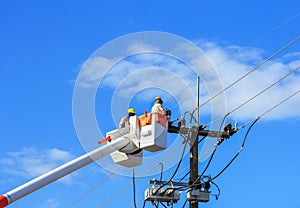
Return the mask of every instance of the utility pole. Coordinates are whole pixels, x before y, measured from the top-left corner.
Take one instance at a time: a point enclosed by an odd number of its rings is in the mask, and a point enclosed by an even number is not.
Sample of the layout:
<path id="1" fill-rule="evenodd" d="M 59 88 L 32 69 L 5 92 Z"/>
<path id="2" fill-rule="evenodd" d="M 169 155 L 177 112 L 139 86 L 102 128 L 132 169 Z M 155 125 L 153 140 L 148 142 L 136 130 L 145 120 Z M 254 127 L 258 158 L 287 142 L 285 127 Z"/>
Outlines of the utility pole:
<path id="1" fill-rule="evenodd" d="M 197 90 L 196 107 L 191 114 L 191 122 L 194 118 L 195 122 L 195 125 L 187 127 L 185 125 L 185 117 L 183 117 L 178 126 L 174 126 L 172 121 L 168 124 L 168 133 L 173 133 L 183 135 L 187 135 L 188 139 L 184 142 L 190 142 L 190 172 L 189 182 L 187 183 L 172 181 L 173 178 L 167 181 L 155 180 L 155 179 L 148 182 L 153 186 L 151 188 L 147 188 L 145 192 L 145 201 L 150 201 L 153 203 L 160 202 L 164 202 L 169 204 L 177 203 L 180 199 L 181 192 L 174 186 L 184 187 L 188 187 L 187 195 L 187 199 L 189 202 L 189 208 L 198 208 L 200 202 L 205 203 L 210 200 L 210 181 L 200 183 L 202 182 L 199 177 L 198 162 L 198 147 L 199 143 L 198 138 L 199 136 L 208 137 L 222 138 L 223 139 L 231 137 L 236 131 L 232 131 L 232 129 L 221 131 L 209 130 L 205 130 L 205 126 L 200 124 L 200 78 L 201 77 L 197 76 Z"/>
<path id="2" fill-rule="evenodd" d="M 200 78 L 198 75 L 197 80 L 197 89 L 196 108 L 196 128 L 192 128 L 194 129 L 190 132 L 190 176 L 189 184 L 195 184 L 191 186 L 192 190 L 196 188 L 199 184 L 197 180 L 199 180 L 198 177 L 198 137 L 199 117 L 199 109 L 200 103 L 199 105 L 200 89 Z M 198 201 L 190 201 L 190 208 L 198 208 Z"/>

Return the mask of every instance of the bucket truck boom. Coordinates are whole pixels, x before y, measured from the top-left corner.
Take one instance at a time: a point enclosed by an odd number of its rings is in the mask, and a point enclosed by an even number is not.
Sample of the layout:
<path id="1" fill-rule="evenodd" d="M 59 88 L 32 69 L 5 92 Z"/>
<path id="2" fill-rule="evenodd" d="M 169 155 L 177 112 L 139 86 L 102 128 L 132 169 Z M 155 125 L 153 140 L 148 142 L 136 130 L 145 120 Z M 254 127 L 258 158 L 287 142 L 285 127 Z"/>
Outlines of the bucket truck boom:
<path id="1" fill-rule="evenodd" d="M 2 208 L 33 192 L 71 173 L 109 154 L 117 150 L 121 149 L 125 147 L 129 144 L 129 140 L 121 137 L 121 138 L 115 140 L 111 142 L 109 142 L 105 145 L 100 147 L 69 162 L 61 166 L 38 177 L 0 196 L 0 208 Z"/>
<path id="2" fill-rule="evenodd" d="M 69 174 L 103 157 L 110 154 L 115 163 L 128 167 L 134 167 L 142 164 L 142 149 L 149 151 L 154 152 L 166 149 L 167 143 L 168 117 L 155 113 L 149 113 L 139 117 L 135 116 L 130 116 L 130 126 L 128 127 L 107 132 L 104 142 L 108 142 L 105 145 L 95 149 L 63 165 L 40 176 L 0 196 L 0 208 L 2 208 L 35 191 Z"/>

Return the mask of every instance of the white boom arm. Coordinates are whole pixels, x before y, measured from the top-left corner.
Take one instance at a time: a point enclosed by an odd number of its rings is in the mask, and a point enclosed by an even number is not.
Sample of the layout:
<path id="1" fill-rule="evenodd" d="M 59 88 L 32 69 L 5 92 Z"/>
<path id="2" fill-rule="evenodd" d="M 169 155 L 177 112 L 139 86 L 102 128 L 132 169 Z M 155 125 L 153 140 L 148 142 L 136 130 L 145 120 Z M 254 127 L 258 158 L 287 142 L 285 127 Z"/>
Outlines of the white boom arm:
<path id="1" fill-rule="evenodd" d="M 115 140 L 111 142 L 109 142 L 105 145 L 100 147 L 65 164 L 38 177 L 0 196 L 0 208 L 2 208 L 33 192 L 71 173 L 109 154 L 117 150 L 121 149 L 129 144 L 129 140 L 125 138 L 121 137 L 121 138 Z"/>

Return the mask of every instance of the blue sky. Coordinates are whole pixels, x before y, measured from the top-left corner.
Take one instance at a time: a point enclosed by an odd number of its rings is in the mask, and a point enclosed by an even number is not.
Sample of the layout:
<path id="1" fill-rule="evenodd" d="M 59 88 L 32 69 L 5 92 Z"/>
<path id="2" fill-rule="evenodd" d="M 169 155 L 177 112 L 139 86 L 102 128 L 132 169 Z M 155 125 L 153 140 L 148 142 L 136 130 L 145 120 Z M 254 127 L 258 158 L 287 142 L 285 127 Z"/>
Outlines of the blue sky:
<path id="1" fill-rule="evenodd" d="M 0 113 L 1 148 L 0 155 L 0 191 L 4 193 L 53 168 L 85 153 L 85 143 L 78 136 L 73 122 L 72 103 L 75 81 L 85 62 L 102 46 L 118 38 L 131 33 L 147 31 L 155 31 L 173 34 L 192 42 L 201 48 L 216 69 L 223 86 L 227 86 L 242 75 L 299 35 L 300 11 L 299 2 L 295 0 L 283 1 L 231 1 L 193 1 L 112 1 L 108 2 L 100 1 L 53 1 L 49 2 L 35 1 L 4 1 L 0 3 L 0 61 L 1 108 Z M 299 152 L 297 146 L 300 111 L 298 107 L 300 102 L 300 97 L 296 96 L 284 105 L 273 111 L 256 124 L 250 133 L 244 151 L 225 173 L 215 180 L 221 189 L 221 195 L 218 201 L 212 197 L 210 202 L 200 207 L 223 207 L 227 208 L 252 207 L 300 207 L 297 197 L 300 169 L 298 164 Z M 133 207 L 131 178 L 114 174 L 102 183 L 110 174 L 98 164 L 92 164 L 63 179 L 48 186 L 10 205 L 9 207 L 37 207 L 41 208 L 84 207 Z M 131 73 L 130 80 L 139 81 L 131 69 L 136 69 L 156 66 L 158 57 L 152 56 L 138 56 L 125 58 L 106 78 L 97 90 L 95 101 L 95 113 L 102 132 L 114 129 L 117 121 L 127 106 L 120 102 L 114 106 L 111 102 L 113 90 L 121 80 L 130 95 L 137 90 L 130 102 L 141 113 L 152 105 L 152 91 L 142 91 L 130 83 L 126 83 L 114 70 Z M 297 42 L 224 94 L 226 101 L 225 111 L 230 111 L 286 74 L 300 65 L 300 46 Z M 299 74 L 295 73 L 248 105 L 231 115 L 228 121 L 236 119 L 242 124 L 253 119 L 261 113 L 300 88 Z M 225 165 L 238 149 L 245 132 L 244 128 L 219 148 L 208 173 L 213 175 Z M 177 75 L 194 89 L 193 73 L 186 69 L 182 71 L 182 62 L 161 58 L 160 68 L 170 68 L 174 79 Z M 179 101 L 170 92 L 157 90 L 166 98 L 165 107 L 174 110 L 174 118 L 179 117 L 182 112 L 178 108 L 188 109 L 191 105 L 183 95 Z M 142 207 L 143 191 L 149 186 L 148 180 L 160 176 L 158 174 L 139 178 L 137 182 L 137 193 L 138 207 Z M 203 106 L 202 122 L 208 123 L 211 117 L 209 106 Z M 183 176 L 188 165 L 188 157 L 185 158 L 179 171 Z M 95 190 L 81 200 L 77 202 L 80 197 L 98 183 L 101 183 Z M 98 74 L 91 73 L 84 81 L 89 84 Z M 172 175 L 174 168 L 163 173 L 165 181 Z M 172 164 L 180 154 L 176 154 L 164 162 Z M 182 193 L 182 199 L 175 207 L 182 207 L 186 193 Z M 200 100 L 206 100 L 209 93 L 205 89 Z M 115 95 L 118 102 L 124 92 L 119 90 Z M 152 165 L 159 171 L 156 159 Z M 169 143 L 171 147 L 174 137 L 170 136 Z M 137 45 L 141 48 L 152 47 L 148 45 Z M 111 111 L 118 112 L 113 117 Z M 159 84 L 159 79 L 152 84 Z M 128 171 L 121 169 L 121 173 Z"/>

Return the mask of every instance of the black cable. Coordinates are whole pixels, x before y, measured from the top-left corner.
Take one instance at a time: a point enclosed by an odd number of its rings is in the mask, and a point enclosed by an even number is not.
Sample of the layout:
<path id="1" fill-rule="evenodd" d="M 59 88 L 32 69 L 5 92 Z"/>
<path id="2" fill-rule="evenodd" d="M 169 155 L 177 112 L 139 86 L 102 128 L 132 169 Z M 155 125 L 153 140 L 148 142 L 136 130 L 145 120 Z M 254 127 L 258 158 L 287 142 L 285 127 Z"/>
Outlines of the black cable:
<path id="1" fill-rule="evenodd" d="M 198 144 L 200 144 L 207 136 L 208 135 L 204 136 L 198 141 Z"/>
<path id="2" fill-rule="evenodd" d="M 209 181 L 217 188 L 218 192 L 218 194 L 213 195 L 217 198 L 215 199 L 218 200 L 221 193 L 219 186 L 214 182 L 213 181 Z"/>
<path id="3" fill-rule="evenodd" d="M 211 155 L 209 160 L 206 166 L 203 170 L 202 172 L 197 178 L 189 187 L 192 187 L 199 179 L 200 178 L 202 177 L 210 165 L 211 162 L 214 156 L 217 149 L 217 142 L 214 146 L 214 149 L 212 155 Z M 219 133 L 224 123 L 226 118 L 229 114 L 228 112 L 224 117 L 219 128 Z M 218 137 L 217 141 L 219 139 Z"/>
<path id="4" fill-rule="evenodd" d="M 145 208 L 146 200 L 145 199 L 142 207 L 143 208 Z"/>
<path id="5" fill-rule="evenodd" d="M 248 129 L 245 135 L 240 149 L 239 150 L 227 165 L 215 176 L 210 179 L 209 182 L 215 179 L 221 175 L 231 164 L 238 156 L 243 149 L 248 135 L 250 131 L 254 125 L 260 118 L 259 116 L 251 125 Z"/>
<path id="6" fill-rule="evenodd" d="M 132 177 L 133 191 L 133 196 L 134 208 L 137 208 L 136 203 L 136 194 L 135 179 L 135 172 L 133 167 L 132 170 Z"/>
<path id="7" fill-rule="evenodd" d="M 160 181 L 162 181 L 163 171 L 163 163 L 160 162 L 159 165 L 161 165 L 160 179 Z"/>
<path id="8" fill-rule="evenodd" d="M 197 183 L 199 179 L 201 179 L 204 174 L 210 165 L 211 162 L 214 156 L 217 149 L 217 143 L 214 146 L 214 148 L 213 153 L 212 153 L 208 162 L 200 175 L 188 186 L 189 188 L 194 186 L 195 185 L 199 185 L 199 183 Z M 228 112 L 225 116 L 224 116 L 219 128 L 219 133 L 224 123 L 226 118 L 229 114 Z M 217 141 L 220 139 L 218 137 Z"/>
<path id="9" fill-rule="evenodd" d="M 175 176 L 180 166 L 183 159 L 183 158 L 187 144 L 187 142 L 185 142 L 184 146 L 180 159 L 174 172 L 170 179 L 165 183 L 158 188 L 157 192 L 163 187 L 171 182 Z"/>
<path id="10" fill-rule="evenodd" d="M 167 206 L 161 202 L 159 203 L 165 208 L 167 208 Z"/>
<path id="11" fill-rule="evenodd" d="M 182 181 L 189 175 L 190 171 L 189 171 L 178 181 L 181 182 Z M 199 144 L 208 136 L 204 136 L 198 141 L 198 145 Z"/>
<path id="12" fill-rule="evenodd" d="M 184 181 L 184 178 L 188 176 L 190 172 L 189 170 L 179 181 L 180 183 L 183 179 Z"/>
<path id="13" fill-rule="evenodd" d="M 186 199 L 182 207 L 183 208 L 184 208 L 188 200 L 189 199 Z"/>

